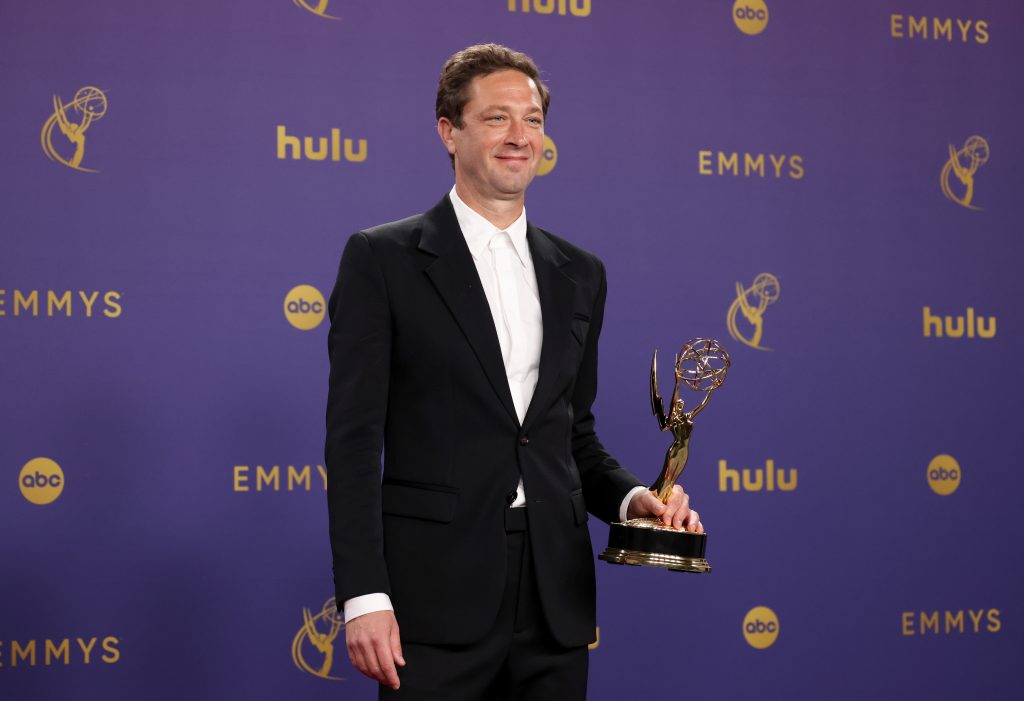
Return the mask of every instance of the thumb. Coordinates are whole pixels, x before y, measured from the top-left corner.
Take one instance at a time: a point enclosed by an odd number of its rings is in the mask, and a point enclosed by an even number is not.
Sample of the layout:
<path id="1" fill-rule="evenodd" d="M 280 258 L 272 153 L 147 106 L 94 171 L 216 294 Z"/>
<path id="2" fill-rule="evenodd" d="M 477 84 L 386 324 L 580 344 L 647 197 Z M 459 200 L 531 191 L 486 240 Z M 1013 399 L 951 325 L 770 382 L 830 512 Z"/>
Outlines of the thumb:
<path id="1" fill-rule="evenodd" d="M 390 637 L 390 644 L 393 656 L 396 662 L 399 666 L 405 666 L 405 661 L 402 652 L 398 627 L 396 622 L 391 628 Z"/>

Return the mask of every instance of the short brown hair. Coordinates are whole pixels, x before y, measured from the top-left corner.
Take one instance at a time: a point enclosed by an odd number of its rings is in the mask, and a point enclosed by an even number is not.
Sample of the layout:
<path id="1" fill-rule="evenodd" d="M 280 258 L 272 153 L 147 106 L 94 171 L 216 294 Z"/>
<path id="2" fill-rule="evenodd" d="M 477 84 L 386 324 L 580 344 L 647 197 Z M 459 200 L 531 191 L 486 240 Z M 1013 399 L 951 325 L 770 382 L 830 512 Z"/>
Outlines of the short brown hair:
<path id="1" fill-rule="evenodd" d="M 546 117 L 550 100 L 550 94 L 546 85 L 541 81 L 538 67 L 528 55 L 498 44 L 489 43 L 470 46 L 458 52 L 448 59 L 440 74 L 436 99 L 436 119 L 446 118 L 457 128 L 463 128 L 462 112 L 469 99 L 468 88 L 474 78 L 505 70 L 516 70 L 526 75 L 534 81 L 541 97 L 543 113 Z"/>

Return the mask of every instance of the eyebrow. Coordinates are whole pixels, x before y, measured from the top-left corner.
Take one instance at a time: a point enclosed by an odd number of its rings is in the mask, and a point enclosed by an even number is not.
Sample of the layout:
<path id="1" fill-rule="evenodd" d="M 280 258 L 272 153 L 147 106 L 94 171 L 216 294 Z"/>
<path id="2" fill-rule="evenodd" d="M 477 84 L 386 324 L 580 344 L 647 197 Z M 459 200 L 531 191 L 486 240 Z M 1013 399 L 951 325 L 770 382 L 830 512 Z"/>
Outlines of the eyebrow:
<path id="1" fill-rule="evenodd" d="M 481 109 L 482 112 L 495 111 L 511 112 L 513 111 L 508 105 L 489 105 Z M 526 114 L 540 113 L 543 110 L 539 107 L 535 106 L 526 112 Z"/>

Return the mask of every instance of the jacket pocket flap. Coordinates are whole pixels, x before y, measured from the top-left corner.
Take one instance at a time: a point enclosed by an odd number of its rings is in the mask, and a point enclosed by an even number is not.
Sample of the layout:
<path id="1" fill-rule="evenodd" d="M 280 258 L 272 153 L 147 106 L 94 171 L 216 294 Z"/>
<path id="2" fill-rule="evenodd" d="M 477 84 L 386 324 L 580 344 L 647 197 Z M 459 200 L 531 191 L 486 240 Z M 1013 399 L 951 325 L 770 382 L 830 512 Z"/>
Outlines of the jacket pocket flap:
<path id="1" fill-rule="evenodd" d="M 440 491 L 385 482 L 382 486 L 382 513 L 417 518 L 447 523 L 453 520 L 458 497 L 456 493 Z"/>
<path id="2" fill-rule="evenodd" d="M 585 345 L 586 338 L 588 333 L 589 325 L 589 321 L 583 320 L 578 318 L 574 318 L 571 323 L 570 329 L 573 336 L 580 345 Z"/>
<path id="3" fill-rule="evenodd" d="M 585 501 L 582 490 L 578 490 L 570 494 L 570 498 L 576 525 L 581 525 L 587 522 L 588 516 Z"/>

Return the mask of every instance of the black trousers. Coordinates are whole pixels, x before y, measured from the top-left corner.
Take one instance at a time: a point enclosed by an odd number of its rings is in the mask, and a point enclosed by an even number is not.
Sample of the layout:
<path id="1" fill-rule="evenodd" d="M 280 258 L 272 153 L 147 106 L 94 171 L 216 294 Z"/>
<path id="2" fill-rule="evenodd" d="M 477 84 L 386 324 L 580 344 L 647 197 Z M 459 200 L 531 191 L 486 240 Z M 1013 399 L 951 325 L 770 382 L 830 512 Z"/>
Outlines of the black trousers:
<path id="1" fill-rule="evenodd" d="M 568 648 L 561 647 L 551 636 L 541 607 L 527 530 L 528 524 L 526 508 L 508 509 L 506 516 L 508 566 L 504 597 L 495 625 L 482 641 L 469 646 L 448 646 L 402 643 L 406 666 L 398 670 L 401 683 L 398 691 L 380 685 L 380 700 L 435 701 L 582 701 L 586 698 L 588 666 L 587 646 Z"/>

